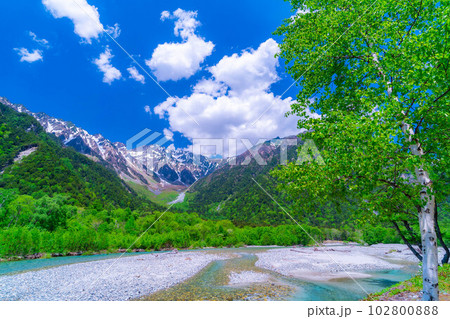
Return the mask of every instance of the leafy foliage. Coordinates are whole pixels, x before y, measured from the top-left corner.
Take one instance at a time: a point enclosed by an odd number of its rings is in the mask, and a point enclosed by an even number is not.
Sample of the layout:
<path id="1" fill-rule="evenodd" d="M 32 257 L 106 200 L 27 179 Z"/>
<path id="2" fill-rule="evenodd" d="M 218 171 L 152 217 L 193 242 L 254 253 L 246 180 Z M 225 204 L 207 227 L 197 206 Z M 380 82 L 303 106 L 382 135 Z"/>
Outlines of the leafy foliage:
<path id="1" fill-rule="evenodd" d="M 114 251 L 120 248 L 129 248 L 141 233 L 149 229 L 131 248 L 154 250 L 173 248 L 189 248 L 252 245 L 292 245 L 296 244 L 307 245 L 313 242 L 297 225 L 282 225 L 275 227 L 248 227 L 239 228 L 228 220 L 214 221 L 205 221 L 194 213 L 148 212 L 118 208 L 110 210 L 87 209 L 75 207 L 69 204 L 66 196 L 58 195 L 51 197 L 45 196 L 37 200 L 27 195 L 16 195 L 14 199 L 0 209 L 0 256 L 26 255 L 39 252 L 64 253 L 71 251 Z M 325 236 L 320 229 L 306 225 L 302 225 L 320 241 Z"/>
<path id="2" fill-rule="evenodd" d="M 303 87 L 291 112 L 301 116 L 298 125 L 308 130 L 304 137 L 312 139 L 318 146 L 325 161 L 325 166 L 315 162 L 301 165 L 292 164 L 275 174 L 284 181 L 284 189 L 297 198 L 307 194 L 302 202 L 308 203 L 311 198 L 327 201 L 330 197 L 345 196 L 349 192 L 358 200 L 361 212 L 366 211 L 371 218 L 374 211 L 389 217 L 424 205 L 420 190 L 424 186 L 411 182 L 418 167 L 429 172 L 433 186 L 427 191 L 433 194 L 441 201 L 449 192 L 448 174 L 449 144 L 448 128 L 450 127 L 449 106 L 448 70 L 450 58 L 447 42 L 450 27 L 444 18 L 449 14 L 449 7 L 438 1 L 363 1 L 351 6 L 345 1 L 304 1 L 292 0 L 294 10 L 308 7 L 308 12 L 287 20 L 278 30 L 277 34 L 284 36 L 280 56 L 286 59 L 287 70 Z M 319 111 L 322 117 L 307 117 L 308 108 Z M 418 145 L 423 152 L 423 156 L 417 156 L 410 150 Z M 305 194 L 298 185 L 309 190 Z"/>
<path id="3" fill-rule="evenodd" d="M 445 2 L 429 0 L 398 1 L 386 0 L 375 1 L 366 0 L 350 5 L 345 0 L 315 1 L 292 0 L 293 9 L 298 11 L 294 18 L 287 19 L 276 33 L 284 37 L 280 54 L 285 60 L 288 71 L 302 87 L 292 108 L 292 113 L 301 116 L 297 126 L 307 129 L 305 135 L 316 142 L 324 159 L 324 163 L 312 162 L 299 165 L 292 164 L 274 174 L 285 182 L 281 187 L 297 200 L 306 194 L 306 200 L 324 201 L 334 198 L 350 197 L 357 200 L 361 219 L 405 220 L 413 210 L 417 213 L 422 236 L 424 300 L 438 300 L 437 249 L 436 245 L 435 206 L 449 195 L 449 160 L 450 94 L 449 81 L 450 51 L 448 47 L 450 6 Z M 308 116 L 309 108 L 320 113 L 320 117 Z"/>

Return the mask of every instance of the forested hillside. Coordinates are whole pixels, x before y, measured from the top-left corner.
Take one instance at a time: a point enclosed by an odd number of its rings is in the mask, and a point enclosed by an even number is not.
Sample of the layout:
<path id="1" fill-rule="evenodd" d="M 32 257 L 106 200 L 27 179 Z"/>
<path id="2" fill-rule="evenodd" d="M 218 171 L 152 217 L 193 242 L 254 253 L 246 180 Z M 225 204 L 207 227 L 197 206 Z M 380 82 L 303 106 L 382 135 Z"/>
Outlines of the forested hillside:
<path id="1" fill-rule="evenodd" d="M 38 122 L 32 117 L 23 113 L 19 113 L 0 103 L 0 172 L 0 188 L 7 189 L 15 189 L 18 194 L 27 194 L 39 199 L 44 195 L 65 194 L 73 205 L 86 207 L 101 208 L 109 206 L 135 209 L 140 207 L 150 209 L 156 209 L 160 207 L 148 201 L 141 201 L 137 196 L 114 172 L 80 154 L 70 147 L 63 147 L 57 139 L 46 133 Z M 27 150 L 32 153 L 19 160 L 18 155 Z"/>
<path id="2" fill-rule="evenodd" d="M 254 179 L 264 187 L 269 193 L 274 194 L 284 203 L 282 196 L 275 191 L 275 181 L 270 177 L 269 172 L 280 163 L 279 148 L 267 141 L 259 150 L 259 154 L 265 161 L 267 165 L 261 165 L 247 152 L 237 157 L 235 165 L 226 164 L 195 184 L 188 194 L 186 204 L 180 206 L 199 213 L 206 218 L 219 219 L 228 219 L 245 224 L 263 225 L 280 224 L 290 220 L 285 214 L 281 213 L 279 208 L 260 188 L 253 180 Z M 288 158 L 293 159 L 296 154 L 296 147 L 290 147 L 288 151 Z M 248 164 L 242 164 L 247 157 L 252 158 Z"/>
<path id="3" fill-rule="evenodd" d="M 293 222 L 289 217 L 261 188 L 263 188 L 277 200 L 296 220 L 308 223 L 312 225 L 331 228 L 341 228 L 350 223 L 351 205 L 347 201 L 333 202 L 318 206 L 316 210 L 306 211 L 299 211 L 291 200 L 277 189 L 278 181 L 270 175 L 271 170 L 280 165 L 282 151 L 280 145 L 281 140 L 268 141 L 261 146 L 258 151 L 261 158 L 265 160 L 266 165 L 261 165 L 247 152 L 237 157 L 235 165 L 226 164 L 205 178 L 199 181 L 192 187 L 185 203 L 179 205 L 180 208 L 195 211 L 206 218 L 217 219 L 229 219 L 239 224 L 256 225 L 275 225 Z M 298 159 L 298 147 L 304 143 L 298 138 L 298 146 L 287 146 L 287 157 L 290 162 Z M 244 160 L 250 163 L 244 165 Z"/>

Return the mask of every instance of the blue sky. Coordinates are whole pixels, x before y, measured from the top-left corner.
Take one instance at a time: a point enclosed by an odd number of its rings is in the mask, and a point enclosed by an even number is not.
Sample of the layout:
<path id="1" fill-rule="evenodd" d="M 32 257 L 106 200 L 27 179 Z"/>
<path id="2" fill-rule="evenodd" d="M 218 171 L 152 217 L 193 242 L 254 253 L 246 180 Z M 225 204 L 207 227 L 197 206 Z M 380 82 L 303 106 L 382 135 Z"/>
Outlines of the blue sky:
<path id="1" fill-rule="evenodd" d="M 194 138 L 270 138 L 296 133 L 295 118 L 285 119 L 282 115 L 289 107 L 299 88 L 295 87 L 279 97 L 294 82 L 284 71 L 283 61 L 278 61 L 273 57 L 280 39 L 272 34 L 285 18 L 292 16 L 289 4 L 281 0 L 250 1 L 246 0 L 211 1 L 79 0 L 46 0 L 40 1 L 16 0 L 0 2 L 0 10 L 4 13 L 0 22 L 0 40 L 2 44 L 0 63 L 0 96 L 5 96 L 14 103 L 22 103 L 33 112 L 41 112 L 70 121 L 94 134 L 99 133 L 111 140 L 123 142 L 144 128 L 166 133 L 170 138 L 173 131 L 175 147 L 184 147 Z M 121 34 L 110 33 L 139 63 L 173 97 L 171 98 L 156 84 L 105 34 L 99 31 L 99 22 L 105 30 L 117 26 Z M 137 80 L 133 79 L 128 69 L 132 67 Z"/>

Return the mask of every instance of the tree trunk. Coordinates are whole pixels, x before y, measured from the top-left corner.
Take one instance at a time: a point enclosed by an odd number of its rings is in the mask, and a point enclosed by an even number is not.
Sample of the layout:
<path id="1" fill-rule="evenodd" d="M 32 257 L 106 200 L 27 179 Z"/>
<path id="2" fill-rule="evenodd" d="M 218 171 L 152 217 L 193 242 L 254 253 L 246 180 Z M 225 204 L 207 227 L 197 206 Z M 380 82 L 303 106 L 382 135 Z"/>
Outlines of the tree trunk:
<path id="1" fill-rule="evenodd" d="M 438 277 L 438 260 L 435 221 L 434 197 L 427 194 L 426 188 L 421 192 L 421 196 L 426 202 L 425 207 L 418 207 L 419 223 L 420 224 L 423 252 L 423 294 L 422 301 L 435 301 L 439 300 Z M 427 174 L 423 171 L 419 174 L 425 175 Z"/>
<path id="2" fill-rule="evenodd" d="M 427 171 L 421 167 L 415 169 L 416 177 L 416 182 L 423 187 L 420 191 L 420 198 L 426 205 L 417 207 L 418 211 L 419 223 L 422 241 L 423 261 L 423 301 L 439 301 L 438 274 L 438 257 L 437 242 L 435 222 L 435 198 L 430 192 L 432 189 L 432 182 Z M 413 155 L 421 157 L 424 153 L 420 143 L 417 141 L 413 140 L 414 132 L 408 123 L 402 122 L 402 129 L 407 137 L 407 141 L 411 143 L 409 148 Z"/>
<path id="3" fill-rule="evenodd" d="M 392 222 L 398 233 L 404 242 L 415 256 L 421 261 L 423 260 L 423 258 L 414 248 L 406 238 L 400 229 L 396 221 L 392 221 Z"/>
<path id="4" fill-rule="evenodd" d="M 435 211 L 435 201 L 434 196 L 430 194 L 432 187 L 432 182 L 427 171 L 421 167 L 415 168 L 416 178 L 416 183 L 422 186 L 420 193 L 420 198 L 426 204 L 422 207 L 418 207 L 418 215 L 422 242 L 423 258 L 423 301 L 435 301 L 439 300 L 438 278 L 438 258 L 436 236 L 435 221 L 434 217 Z M 409 144 L 409 148 L 412 154 L 421 158 L 424 154 L 421 143 L 415 138 L 415 133 L 408 122 L 406 113 L 402 110 L 402 114 L 405 118 L 402 123 L 401 128 Z M 372 54 L 374 63 L 383 78 L 386 85 L 388 96 L 392 97 L 397 103 L 400 103 L 398 97 L 393 92 L 393 87 L 391 82 L 387 80 L 386 74 L 383 70 L 378 59 L 377 53 Z M 371 47 L 370 41 L 368 41 L 368 46 Z"/>

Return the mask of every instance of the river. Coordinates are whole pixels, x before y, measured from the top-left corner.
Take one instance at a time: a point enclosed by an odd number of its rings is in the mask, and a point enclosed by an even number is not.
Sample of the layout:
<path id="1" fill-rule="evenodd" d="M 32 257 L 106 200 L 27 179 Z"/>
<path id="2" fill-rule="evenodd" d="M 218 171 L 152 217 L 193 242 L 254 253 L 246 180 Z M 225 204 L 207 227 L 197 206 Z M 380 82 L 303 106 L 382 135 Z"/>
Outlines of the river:
<path id="1" fill-rule="evenodd" d="M 370 293 L 375 292 L 411 277 L 416 268 L 410 266 L 406 266 L 400 269 L 366 272 L 372 277 L 359 279 L 357 285 L 352 279 L 348 278 L 331 281 L 311 281 L 284 276 L 278 273 L 255 266 L 257 259 L 256 253 L 261 252 L 271 248 L 237 248 L 235 249 L 217 249 L 199 250 L 206 253 L 225 254 L 235 257 L 224 260 L 217 260 L 212 262 L 198 273 L 189 279 L 167 289 L 161 290 L 147 296 L 142 296 L 137 300 L 358 300 L 366 297 L 366 292 Z M 116 258 L 122 254 L 64 257 L 0 263 L 0 275 L 8 275 L 22 272 L 26 272 L 69 264 L 89 262 L 109 258 Z M 238 282 L 230 285 L 229 278 L 237 274 L 248 274 L 265 280 L 253 282 Z M 153 252 L 151 253 L 136 253 L 126 254 L 126 256 L 144 254 L 163 253 L 161 252 Z"/>
<path id="2" fill-rule="evenodd" d="M 408 265 L 401 269 L 365 272 L 371 275 L 371 278 L 358 279 L 358 285 L 350 278 L 323 282 L 302 280 L 284 276 L 275 272 L 254 266 L 257 259 L 255 253 L 267 250 L 263 248 L 240 248 L 238 249 L 227 249 L 226 253 L 234 253 L 238 257 L 230 259 L 214 261 L 192 278 L 171 288 L 157 292 L 140 300 L 236 300 L 288 300 L 315 301 L 360 300 L 366 296 L 366 292 L 371 293 L 377 292 L 398 282 L 409 279 L 417 268 Z M 249 272 L 265 274 L 268 280 L 262 283 L 227 285 L 231 273 Z"/>

